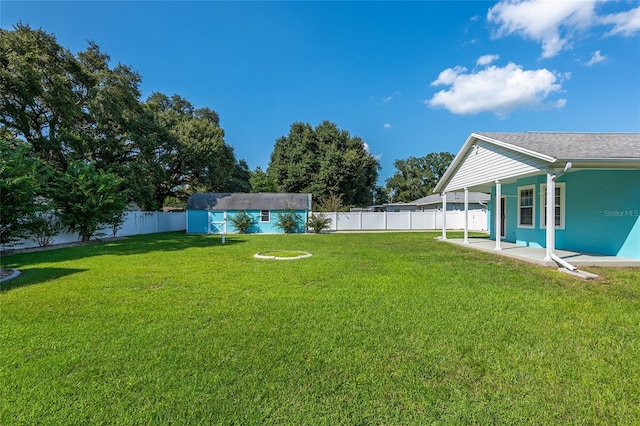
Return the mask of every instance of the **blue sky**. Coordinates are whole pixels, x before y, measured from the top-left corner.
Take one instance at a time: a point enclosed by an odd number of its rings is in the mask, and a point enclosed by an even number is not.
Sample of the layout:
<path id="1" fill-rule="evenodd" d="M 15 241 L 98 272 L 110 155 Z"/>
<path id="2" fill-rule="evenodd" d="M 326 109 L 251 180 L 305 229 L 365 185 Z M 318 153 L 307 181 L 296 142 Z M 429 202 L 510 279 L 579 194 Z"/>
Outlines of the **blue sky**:
<path id="1" fill-rule="evenodd" d="M 267 166 L 276 138 L 287 134 L 293 121 L 317 124 L 326 119 L 362 138 L 381 163 L 380 182 L 394 175 L 393 161 L 440 151 L 456 153 L 472 131 L 517 131 L 640 132 L 640 4 L 636 1 L 555 1 L 525 0 L 493 2 L 476 1 L 370 2 L 193 2 L 161 1 L 103 2 L 95 1 L 45 2 L 1 0 L 0 5 L 0 26 L 8 30 L 19 21 L 54 34 L 60 43 L 75 53 L 85 49 L 91 39 L 112 57 L 112 65 L 122 62 L 142 74 L 142 99 L 154 92 L 182 95 L 198 107 L 209 107 L 219 112 L 226 142 L 234 147 L 237 158 L 246 160 L 251 168 Z"/>

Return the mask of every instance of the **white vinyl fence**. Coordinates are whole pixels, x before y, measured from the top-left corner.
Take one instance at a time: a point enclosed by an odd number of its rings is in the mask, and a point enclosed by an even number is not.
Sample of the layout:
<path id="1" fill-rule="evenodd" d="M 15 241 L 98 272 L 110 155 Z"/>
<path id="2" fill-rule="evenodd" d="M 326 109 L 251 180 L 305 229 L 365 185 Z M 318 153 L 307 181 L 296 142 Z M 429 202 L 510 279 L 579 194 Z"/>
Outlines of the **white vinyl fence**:
<path id="1" fill-rule="evenodd" d="M 400 212 L 328 212 L 323 214 L 331 219 L 330 230 L 334 231 L 369 230 L 433 230 L 442 229 L 443 211 L 433 211 L 418 212 L 412 211 Z M 475 231 L 484 231 L 488 230 L 487 213 L 483 210 L 468 210 L 468 216 L 469 224 L 467 229 Z M 464 229 L 465 221 L 465 211 L 446 211 L 446 223 L 448 229 Z"/>
<path id="2" fill-rule="evenodd" d="M 123 224 L 117 232 L 115 236 L 120 237 L 135 235 L 186 230 L 186 212 L 128 212 L 125 216 Z M 76 242 L 80 240 L 79 234 L 75 233 L 64 232 L 53 238 L 52 245 Z M 36 247 L 39 245 L 31 240 L 23 240 L 14 244 L 11 248 L 16 249 Z M 109 227 L 105 227 L 97 232 L 104 234 L 104 237 L 113 237 L 113 230 Z"/>

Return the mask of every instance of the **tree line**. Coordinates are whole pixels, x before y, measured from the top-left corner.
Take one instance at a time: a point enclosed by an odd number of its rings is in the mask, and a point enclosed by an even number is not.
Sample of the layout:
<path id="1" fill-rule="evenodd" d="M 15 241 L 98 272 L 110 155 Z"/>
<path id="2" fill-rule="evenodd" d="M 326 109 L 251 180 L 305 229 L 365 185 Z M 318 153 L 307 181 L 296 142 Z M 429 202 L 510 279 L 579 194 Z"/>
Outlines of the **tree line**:
<path id="1" fill-rule="evenodd" d="M 363 140 L 327 121 L 315 127 L 301 122 L 292 123 L 289 134 L 276 140 L 267 169 L 250 170 L 245 160 L 237 160 L 233 148 L 226 143 L 217 112 L 209 108 L 196 108 L 184 97 L 155 92 L 143 101 L 140 92 L 141 76 L 125 64 L 111 65 L 111 58 L 91 41 L 85 50 L 75 54 L 60 45 L 54 35 L 19 23 L 11 30 L 0 29 L 0 195 L 2 199 L 0 215 L 0 243 L 5 244 L 23 236 L 27 229 L 43 217 L 43 212 L 58 212 L 59 225 L 78 232 L 88 240 L 102 224 L 117 224 L 126 206 L 133 201 L 144 210 L 158 210 L 167 204 L 182 204 L 194 192 L 310 192 L 318 203 L 338 200 L 342 206 L 364 206 L 374 202 L 397 201 L 419 193 L 417 180 L 407 184 L 399 177 L 388 179 L 386 188 L 376 185 L 380 163 L 367 149 Z"/>

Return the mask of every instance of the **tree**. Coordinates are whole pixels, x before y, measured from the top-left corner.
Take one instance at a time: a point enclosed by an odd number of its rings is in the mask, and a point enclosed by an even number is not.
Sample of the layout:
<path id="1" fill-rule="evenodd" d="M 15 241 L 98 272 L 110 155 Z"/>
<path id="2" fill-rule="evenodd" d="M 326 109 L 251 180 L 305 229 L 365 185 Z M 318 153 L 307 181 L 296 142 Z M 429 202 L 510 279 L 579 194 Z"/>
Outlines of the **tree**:
<path id="1" fill-rule="evenodd" d="M 297 122 L 292 124 L 289 134 L 280 138 L 276 141 L 267 172 L 277 183 L 279 192 L 294 192 L 299 193 L 310 192 L 316 200 L 320 201 L 334 194 L 342 195 L 345 205 L 366 205 L 371 203 L 373 190 L 378 176 L 379 163 L 367 150 L 364 141 L 357 136 L 351 137 L 348 131 L 340 130 L 334 123 L 325 120 L 313 129 L 309 124 Z"/>
<path id="2" fill-rule="evenodd" d="M 69 165 L 66 172 L 57 176 L 53 184 L 54 189 L 52 193 L 53 203 L 61 214 L 60 220 L 63 226 L 71 231 L 79 232 L 83 242 L 87 242 L 102 225 L 116 223 L 126 206 L 126 200 L 121 191 L 122 179 L 114 174 L 99 170 L 91 163 L 74 162 Z"/>
<path id="3" fill-rule="evenodd" d="M 38 178 L 38 162 L 26 155 L 28 147 L 19 141 L 12 142 L 0 140 L 0 244 L 7 245 L 25 236 L 28 232 L 29 219 L 38 209 L 38 205 L 35 201 L 40 189 Z"/>
<path id="4" fill-rule="evenodd" d="M 250 178 L 249 180 L 251 188 L 250 192 L 254 193 L 265 192 L 267 193 L 278 192 L 278 185 L 274 178 L 270 176 L 258 166 L 255 170 L 250 173 Z"/>
<path id="5" fill-rule="evenodd" d="M 163 150 L 162 162 L 169 177 L 168 192 L 165 196 L 171 195 L 183 199 L 187 196 L 188 188 L 203 187 L 206 191 L 217 192 L 240 188 L 245 165 L 236 162 L 233 148 L 224 143 L 224 130 L 218 126 L 218 113 L 207 108 L 195 109 L 191 103 L 175 94 L 170 98 L 160 93 L 154 93 L 147 100 L 145 108 L 153 114 L 157 123 L 164 129 L 170 137 L 168 145 Z M 243 187 L 248 190 L 248 184 Z"/>
<path id="6" fill-rule="evenodd" d="M 70 164 L 77 162 L 91 163 L 98 170 L 117 175 L 122 181 L 121 189 L 127 201 L 133 201 L 146 210 L 160 209 L 168 195 L 185 199 L 186 188 L 203 187 L 210 191 L 250 191 L 249 169 L 245 162 L 236 162 L 233 148 L 225 144 L 218 113 L 208 108 L 195 109 L 189 101 L 177 95 L 170 97 L 155 92 L 144 104 L 140 101 L 140 75 L 124 64 L 110 65 L 111 58 L 91 41 L 86 50 L 74 55 L 59 44 L 54 36 L 41 30 L 33 30 L 27 25 L 19 24 L 12 30 L 0 29 L 0 132 L 7 133 L 9 138 L 23 140 L 27 148 L 25 154 L 39 159 L 58 175 L 64 175 Z"/>
<path id="7" fill-rule="evenodd" d="M 14 137 L 25 140 L 33 152 L 39 153 L 42 159 L 55 169 L 60 170 L 66 167 L 68 153 L 76 152 L 76 132 L 78 125 L 83 119 L 83 98 L 88 78 L 79 62 L 70 51 L 60 46 L 55 37 L 40 30 L 32 30 L 28 25 L 18 24 L 13 31 L 0 29 L 0 125 Z"/>
<path id="8" fill-rule="evenodd" d="M 409 202 L 431 194 L 433 189 L 446 170 L 453 159 L 453 155 L 446 152 L 431 153 L 424 157 L 410 157 L 405 160 L 397 160 L 393 163 L 397 170 L 391 178 L 387 179 L 387 189 L 392 202 Z"/>
<path id="9" fill-rule="evenodd" d="M 251 192 L 251 183 L 250 185 L 251 172 L 248 165 L 245 160 L 240 160 L 236 162 L 234 169 L 230 178 L 229 182 L 225 185 L 224 190 L 230 192 L 238 192 L 247 193 Z"/>

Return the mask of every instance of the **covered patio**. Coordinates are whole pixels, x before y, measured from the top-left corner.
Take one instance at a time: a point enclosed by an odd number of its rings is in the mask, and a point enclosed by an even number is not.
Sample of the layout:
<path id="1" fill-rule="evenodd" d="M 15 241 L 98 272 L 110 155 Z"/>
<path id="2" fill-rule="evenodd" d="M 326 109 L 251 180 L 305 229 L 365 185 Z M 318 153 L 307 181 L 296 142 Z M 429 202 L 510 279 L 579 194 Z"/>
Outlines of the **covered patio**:
<path id="1" fill-rule="evenodd" d="M 495 254 L 520 260 L 544 266 L 557 266 L 556 262 L 550 259 L 545 260 L 546 254 L 546 248 L 529 247 L 503 241 L 501 244 L 501 250 L 495 250 L 495 241 L 488 238 L 468 238 L 466 244 L 464 239 L 449 238 L 440 240 L 450 243 L 482 251 L 490 252 Z M 555 254 L 562 259 L 576 266 L 633 267 L 640 267 L 640 260 L 633 259 L 616 256 L 607 256 L 575 252 L 564 250 L 556 250 Z"/>
<path id="2" fill-rule="evenodd" d="M 447 206 L 447 192 L 464 191 L 466 212 L 469 191 L 487 192 L 491 198 L 487 206 L 489 218 L 489 239 L 469 239 L 466 221 L 461 244 L 543 265 L 556 265 L 574 273 L 580 272 L 577 266 L 640 266 L 640 133 L 581 133 L 526 132 L 522 133 L 472 133 L 434 189 L 442 194 L 443 206 Z M 442 239 L 447 240 L 446 213 L 442 225 Z"/>

